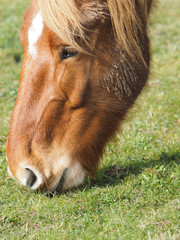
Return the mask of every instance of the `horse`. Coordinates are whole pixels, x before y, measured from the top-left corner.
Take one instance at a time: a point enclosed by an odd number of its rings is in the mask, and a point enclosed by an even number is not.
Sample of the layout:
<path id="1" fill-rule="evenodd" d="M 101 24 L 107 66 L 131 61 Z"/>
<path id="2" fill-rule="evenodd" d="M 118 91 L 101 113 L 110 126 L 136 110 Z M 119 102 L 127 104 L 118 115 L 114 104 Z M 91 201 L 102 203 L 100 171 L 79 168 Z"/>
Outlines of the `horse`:
<path id="1" fill-rule="evenodd" d="M 150 70 L 150 42 L 148 34 L 148 28 L 149 16 L 155 2 L 154 0 L 37 0 L 33 0 L 24 15 L 24 20 L 20 32 L 20 40 L 24 50 L 19 88 L 15 105 L 12 113 L 6 147 L 6 154 L 8 162 L 8 171 L 11 176 L 22 185 L 30 189 L 51 192 L 55 191 L 60 192 L 82 185 L 87 175 L 92 178 L 97 168 L 105 146 L 108 141 L 120 127 L 127 114 L 128 109 L 132 106 L 146 84 Z"/>

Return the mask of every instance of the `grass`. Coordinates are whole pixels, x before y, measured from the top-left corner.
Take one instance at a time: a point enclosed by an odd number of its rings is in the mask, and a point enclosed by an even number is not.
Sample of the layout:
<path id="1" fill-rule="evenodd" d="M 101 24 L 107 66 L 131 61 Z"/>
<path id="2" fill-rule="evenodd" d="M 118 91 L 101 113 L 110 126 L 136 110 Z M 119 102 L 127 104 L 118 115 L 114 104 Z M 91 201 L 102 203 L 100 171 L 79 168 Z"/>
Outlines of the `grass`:
<path id="1" fill-rule="evenodd" d="M 180 182 L 179 178 L 180 174 L 180 87 L 179 83 L 180 77 L 180 18 L 179 11 L 180 5 L 179 0 L 161 0 L 160 5 L 155 15 L 151 25 L 152 53 L 153 57 L 152 66 L 152 73 L 149 81 L 149 85 L 138 100 L 122 130 L 116 136 L 106 147 L 105 152 L 95 179 L 89 179 L 83 188 L 57 195 L 51 198 L 43 194 L 38 194 L 25 189 L 20 186 L 7 175 L 7 163 L 5 157 L 5 146 L 11 113 L 14 105 L 18 88 L 20 71 L 23 52 L 18 37 L 18 32 L 23 18 L 23 14 L 28 5 L 28 1 L 18 0 L 12 0 L 10 4 L 4 0 L 0 0 L 0 239 L 14 240 L 19 239 L 88 239 L 117 239 L 127 240 L 152 239 L 173 240 L 180 239 Z"/>

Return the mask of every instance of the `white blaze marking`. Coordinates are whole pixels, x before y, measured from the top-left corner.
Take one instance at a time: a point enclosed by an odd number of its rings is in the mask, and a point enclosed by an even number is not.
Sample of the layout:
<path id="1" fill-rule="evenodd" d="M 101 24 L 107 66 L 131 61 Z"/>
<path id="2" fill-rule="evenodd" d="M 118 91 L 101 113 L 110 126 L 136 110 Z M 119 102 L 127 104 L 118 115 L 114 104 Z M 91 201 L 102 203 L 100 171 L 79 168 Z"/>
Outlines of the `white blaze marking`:
<path id="1" fill-rule="evenodd" d="M 36 46 L 35 46 L 38 40 L 42 33 L 43 29 L 43 21 L 40 11 L 34 18 L 32 22 L 32 24 L 30 28 L 29 29 L 28 34 L 29 48 L 29 52 L 33 58 L 34 59 L 35 59 L 37 55 L 37 51 Z"/>

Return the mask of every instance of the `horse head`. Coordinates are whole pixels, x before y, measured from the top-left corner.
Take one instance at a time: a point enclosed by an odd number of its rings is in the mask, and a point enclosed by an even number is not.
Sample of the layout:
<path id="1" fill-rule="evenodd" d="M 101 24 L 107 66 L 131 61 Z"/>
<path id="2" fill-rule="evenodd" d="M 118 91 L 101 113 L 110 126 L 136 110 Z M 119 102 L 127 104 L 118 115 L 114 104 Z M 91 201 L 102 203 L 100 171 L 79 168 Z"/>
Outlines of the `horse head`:
<path id="1" fill-rule="evenodd" d="M 86 175 L 92 176 L 97 167 L 105 145 L 118 128 L 120 123 L 124 118 L 127 111 L 132 105 L 144 86 L 149 75 L 149 42 L 147 32 L 148 15 L 153 1 L 128 1 L 117 0 L 109 1 L 99 0 L 95 1 L 85 0 L 72 0 L 68 1 L 62 0 L 44 0 L 34 1 L 24 16 L 24 21 L 20 31 L 20 38 L 24 52 L 18 95 L 12 115 L 6 149 L 8 164 L 8 170 L 11 176 L 23 185 L 35 190 L 38 189 L 51 191 L 55 190 L 62 191 L 76 186 L 83 183 Z"/>

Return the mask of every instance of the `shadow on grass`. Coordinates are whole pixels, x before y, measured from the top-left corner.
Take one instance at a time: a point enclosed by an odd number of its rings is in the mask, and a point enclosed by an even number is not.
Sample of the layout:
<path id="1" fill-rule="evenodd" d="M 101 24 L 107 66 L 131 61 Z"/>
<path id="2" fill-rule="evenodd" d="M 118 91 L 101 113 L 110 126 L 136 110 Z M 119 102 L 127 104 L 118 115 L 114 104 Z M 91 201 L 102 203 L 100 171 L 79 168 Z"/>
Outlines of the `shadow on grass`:
<path id="1" fill-rule="evenodd" d="M 160 168 L 160 166 L 164 166 L 165 167 L 173 163 L 177 164 L 178 166 L 180 163 L 180 151 L 171 154 L 163 152 L 161 154 L 158 159 L 154 160 L 155 159 L 151 159 L 149 160 L 143 159 L 140 161 L 136 161 L 127 165 L 124 166 L 118 165 L 111 166 L 103 168 L 97 171 L 95 178 L 91 180 L 91 185 L 90 187 L 96 186 L 100 187 L 109 186 L 114 186 L 123 181 L 126 177 L 130 176 L 133 178 L 140 174 L 146 169 L 151 169 L 155 167 Z"/>
<path id="2" fill-rule="evenodd" d="M 123 166 L 117 165 L 105 167 L 98 170 L 94 178 L 95 179 L 87 179 L 84 185 L 81 186 L 73 189 L 62 192 L 46 193 L 45 195 L 48 197 L 53 198 L 55 194 L 56 195 L 68 194 L 70 192 L 76 192 L 77 190 L 78 189 L 83 191 L 87 191 L 94 187 L 116 186 L 117 185 L 123 181 L 126 177 L 130 176 L 133 178 L 145 171 L 145 169 L 152 169 L 156 166 L 158 170 L 162 165 L 165 168 L 170 165 L 173 164 L 179 165 L 180 163 L 180 151 L 171 154 L 169 153 L 162 152 L 158 159 L 154 160 L 155 159 L 151 159 L 149 160 L 143 159 L 140 161 L 135 161 L 132 163 Z"/>

